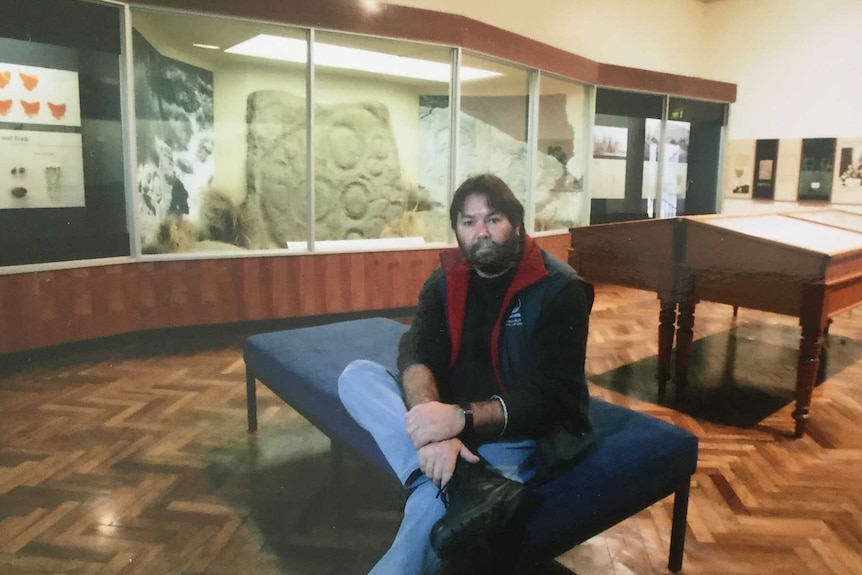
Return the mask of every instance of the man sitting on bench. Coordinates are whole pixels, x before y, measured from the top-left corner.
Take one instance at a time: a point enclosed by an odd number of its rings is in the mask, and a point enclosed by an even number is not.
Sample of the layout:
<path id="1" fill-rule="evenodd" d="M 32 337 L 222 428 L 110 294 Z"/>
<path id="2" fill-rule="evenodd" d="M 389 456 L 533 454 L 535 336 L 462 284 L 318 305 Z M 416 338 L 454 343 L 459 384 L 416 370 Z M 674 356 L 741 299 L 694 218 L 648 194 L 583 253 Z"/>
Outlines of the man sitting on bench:
<path id="1" fill-rule="evenodd" d="M 494 175 L 481 175 L 468 179 L 455 191 L 449 217 L 460 247 L 441 252 L 441 266 L 431 274 L 421 290 L 416 317 L 399 344 L 398 375 L 373 362 L 361 360 L 349 364 L 338 380 L 339 397 L 350 415 L 372 435 L 394 471 L 409 490 L 403 520 L 392 546 L 372 570 L 372 574 L 407 575 L 457 569 L 464 559 L 475 568 L 479 561 L 501 560 L 508 550 L 498 543 L 528 502 L 524 483 L 545 480 L 585 451 L 593 442 L 588 413 L 589 398 L 584 367 L 589 315 L 594 291 L 572 268 L 540 249 L 524 231 L 524 209 L 508 186 Z"/>

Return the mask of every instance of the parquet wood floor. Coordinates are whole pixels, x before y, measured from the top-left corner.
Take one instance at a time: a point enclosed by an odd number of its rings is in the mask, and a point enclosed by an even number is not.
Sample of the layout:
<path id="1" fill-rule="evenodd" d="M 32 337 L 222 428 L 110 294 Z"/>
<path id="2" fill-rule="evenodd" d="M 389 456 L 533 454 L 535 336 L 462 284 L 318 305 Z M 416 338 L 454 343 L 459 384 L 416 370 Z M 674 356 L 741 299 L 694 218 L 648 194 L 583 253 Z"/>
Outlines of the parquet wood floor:
<path id="1" fill-rule="evenodd" d="M 259 387 L 259 433 L 246 433 L 244 375 L 240 345 L 246 329 L 203 330 L 110 340 L 36 355 L 34 361 L 0 367 L 0 573 L 137 574 L 364 574 L 387 546 L 397 528 L 401 494 L 393 482 L 355 461 L 349 462 L 354 478 L 347 486 L 358 506 L 355 516 L 343 525 L 336 521 L 328 458 L 328 440 L 267 390 Z M 790 403 L 750 427 L 736 427 L 697 418 L 663 404 L 591 384 L 593 395 L 666 419 L 697 434 L 702 444 L 691 496 L 684 573 L 691 575 L 862 574 L 862 360 L 856 359 L 832 374 L 816 389 L 807 436 L 793 440 Z M 657 311 L 655 294 L 599 285 L 589 341 L 588 372 L 592 379 L 656 355 Z M 579 574 L 665 574 L 672 502 L 665 500 L 559 557 L 559 564 Z M 696 340 L 742 328 L 795 350 L 794 320 L 744 309 L 734 321 L 730 307 L 703 303 L 697 309 Z M 835 319 L 827 346 L 862 344 L 862 310 Z M 775 369 L 763 358 L 763 371 Z"/>

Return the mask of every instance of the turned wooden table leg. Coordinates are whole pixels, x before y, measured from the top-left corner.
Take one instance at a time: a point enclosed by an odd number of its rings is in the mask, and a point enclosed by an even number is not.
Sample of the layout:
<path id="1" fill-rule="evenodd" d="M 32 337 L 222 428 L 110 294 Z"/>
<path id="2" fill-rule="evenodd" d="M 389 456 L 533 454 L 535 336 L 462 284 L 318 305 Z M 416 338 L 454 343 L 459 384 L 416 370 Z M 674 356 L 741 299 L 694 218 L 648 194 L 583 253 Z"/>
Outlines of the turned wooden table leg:
<path id="1" fill-rule="evenodd" d="M 660 395 L 664 394 L 667 382 L 670 378 L 670 366 L 676 319 L 676 303 L 670 299 L 662 298 L 659 317 L 658 340 L 658 390 Z"/>
<path id="2" fill-rule="evenodd" d="M 811 401 L 819 366 L 822 343 L 822 330 L 816 325 L 803 325 L 798 358 L 796 390 L 796 402 L 793 417 L 795 421 L 795 437 L 800 438 L 804 433 L 805 425 L 809 416 Z"/>
<path id="3" fill-rule="evenodd" d="M 678 391 L 684 388 L 688 382 L 688 368 L 692 350 L 695 301 L 686 301 L 679 304 L 679 313 L 677 319 L 676 344 L 675 371 L 675 384 Z"/>

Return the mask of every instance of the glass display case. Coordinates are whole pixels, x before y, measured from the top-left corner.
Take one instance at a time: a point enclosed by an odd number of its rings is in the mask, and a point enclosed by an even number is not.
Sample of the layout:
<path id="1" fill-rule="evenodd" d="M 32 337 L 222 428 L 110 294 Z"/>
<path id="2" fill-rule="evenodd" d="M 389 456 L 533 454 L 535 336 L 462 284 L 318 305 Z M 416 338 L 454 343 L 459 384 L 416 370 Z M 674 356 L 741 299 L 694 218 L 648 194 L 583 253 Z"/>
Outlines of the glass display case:
<path id="1" fill-rule="evenodd" d="M 130 254 L 126 209 L 124 144 L 120 58 L 122 10 L 118 6 L 73 2 L 63 4 L 65 25 L 59 30 L 40 15 L 56 9 L 53 1 L 33 0 L 20 10 L 5 10 L 0 35 L 0 267 L 126 256 Z"/>
<path id="2" fill-rule="evenodd" d="M 693 120 L 667 118 L 667 96 L 599 88 L 513 61 L 459 47 L 435 32 L 419 41 L 269 22 L 238 16 L 200 14 L 157 7 L 159 2 L 121 4 L 69 1 L 59 7 L 48 0 L 33 0 L 0 22 L 0 189 L 0 265 L 7 274 L 21 266 L 123 257 L 126 261 L 229 257 L 245 255 L 412 248 L 452 244 L 447 208 L 453 189 L 468 175 L 487 171 L 503 178 L 525 204 L 527 232 L 560 232 L 595 221 L 654 215 L 657 197 L 674 198 L 673 209 L 681 208 L 691 176 L 685 160 L 689 138 L 694 139 Z M 70 24 L 59 31 L 40 16 L 57 9 Z"/>

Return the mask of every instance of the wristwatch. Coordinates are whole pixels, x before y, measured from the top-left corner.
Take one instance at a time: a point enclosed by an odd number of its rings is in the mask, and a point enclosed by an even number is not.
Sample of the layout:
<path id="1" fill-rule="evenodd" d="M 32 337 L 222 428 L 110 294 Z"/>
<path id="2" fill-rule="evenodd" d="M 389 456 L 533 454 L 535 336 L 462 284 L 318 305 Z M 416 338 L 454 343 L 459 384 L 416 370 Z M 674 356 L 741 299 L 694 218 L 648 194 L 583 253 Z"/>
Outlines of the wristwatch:
<path id="1" fill-rule="evenodd" d="M 462 431 L 462 435 L 472 435 L 474 431 L 474 424 L 472 407 L 470 402 L 466 402 L 458 404 L 464 416 L 464 427 Z"/>

